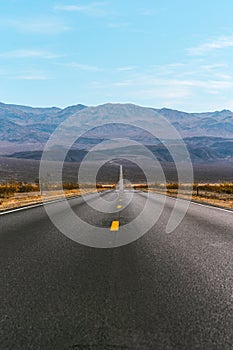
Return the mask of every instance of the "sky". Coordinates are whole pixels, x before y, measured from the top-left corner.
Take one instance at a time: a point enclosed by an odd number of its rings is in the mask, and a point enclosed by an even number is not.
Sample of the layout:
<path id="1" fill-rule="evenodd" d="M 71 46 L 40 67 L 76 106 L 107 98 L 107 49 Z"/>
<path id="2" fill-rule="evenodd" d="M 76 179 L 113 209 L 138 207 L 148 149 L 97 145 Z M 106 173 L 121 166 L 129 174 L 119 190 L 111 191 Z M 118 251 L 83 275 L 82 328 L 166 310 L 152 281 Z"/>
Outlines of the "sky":
<path id="1" fill-rule="evenodd" d="M 106 103 L 129 103 L 158 108 L 166 107 L 191 112 L 209 111 L 227 109 L 233 110 L 233 24 L 232 20 L 233 6 L 232 0 L 215 1 L 211 0 L 198 0 L 194 1 L 180 0 L 112 0 L 108 1 L 46 0 L 0 0 L 0 102 L 37 106 L 53 106 L 64 107 L 80 103 L 90 106 Z"/>

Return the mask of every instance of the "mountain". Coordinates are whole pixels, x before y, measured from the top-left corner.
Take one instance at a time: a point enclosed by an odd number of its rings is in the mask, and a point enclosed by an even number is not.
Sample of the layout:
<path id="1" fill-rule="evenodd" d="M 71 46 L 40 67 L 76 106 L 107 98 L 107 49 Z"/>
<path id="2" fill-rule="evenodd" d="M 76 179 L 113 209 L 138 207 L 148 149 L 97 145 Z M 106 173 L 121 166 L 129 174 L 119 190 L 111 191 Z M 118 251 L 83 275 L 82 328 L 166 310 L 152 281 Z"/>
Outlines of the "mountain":
<path id="1" fill-rule="evenodd" d="M 67 117 L 88 107 L 80 104 L 61 109 L 56 107 L 46 108 L 35 108 L 31 107 L 0 103 L 0 154 L 5 154 L 17 150 L 23 151 L 28 150 L 42 150 L 49 137 L 59 124 L 64 121 Z"/>
<path id="2" fill-rule="evenodd" d="M 192 158 L 193 162 L 207 162 L 225 159 L 226 160 L 233 159 L 233 113 L 227 110 L 199 113 L 187 113 L 175 110 L 165 108 L 159 109 L 142 107 L 131 104 L 107 104 L 95 107 L 89 107 L 79 104 L 62 109 L 57 107 L 45 108 L 37 108 L 0 103 L 0 155 L 9 155 L 16 158 L 35 159 L 39 159 L 42 150 L 49 137 L 60 123 L 70 116 L 75 114 L 75 118 L 85 124 L 85 119 L 94 120 L 100 119 L 103 123 L 107 123 L 109 118 L 113 116 L 117 122 L 110 124 L 92 129 L 93 130 L 84 134 L 73 148 L 86 151 L 101 141 L 111 138 L 127 137 L 146 145 L 153 151 L 160 160 L 165 161 L 171 161 L 164 146 L 147 132 L 141 129 L 127 125 L 127 121 L 135 119 L 140 120 L 143 128 L 143 122 L 149 115 L 154 117 L 156 122 L 157 113 L 167 118 L 170 123 L 174 125 L 184 139 Z M 68 156 L 69 161 L 82 159 L 75 152 Z M 124 124 L 118 124 L 118 120 L 120 115 L 124 115 Z"/>
<path id="3" fill-rule="evenodd" d="M 64 109 L 59 108 L 55 107 L 47 108 L 39 108 L 24 106 L 9 104 L 0 103 L 0 120 L 6 119 L 20 125 L 25 125 L 39 123 L 43 123 L 47 125 L 51 124 L 52 122 L 57 125 L 59 122 L 63 121 L 66 117 L 70 115 L 78 112 L 87 107 L 80 104 L 68 107 Z"/>
<path id="4" fill-rule="evenodd" d="M 190 154 L 191 159 L 193 163 L 204 163 L 213 162 L 217 160 L 233 160 L 233 139 L 229 139 L 209 137 L 194 137 L 192 138 L 184 138 L 184 141 Z M 148 145 L 146 146 L 156 157 L 160 162 L 173 162 L 172 158 L 170 154 L 165 145 L 161 143 L 157 143 L 156 145 Z M 9 158 L 26 159 L 40 160 L 43 152 L 41 151 L 23 151 L 19 152 L 16 152 L 8 156 Z M 82 149 L 72 149 L 67 152 L 66 162 L 80 162 L 86 155 L 89 151 Z M 53 160 L 59 160 L 59 154 L 53 153 Z M 127 153 L 127 149 L 121 148 L 121 154 Z M 133 153 L 133 149 L 131 147 L 131 153 Z M 137 153 L 136 147 L 135 151 L 136 155 Z M 95 140 L 96 144 L 97 142 L 96 138 Z"/>
<path id="5" fill-rule="evenodd" d="M 187 113 L 169 109 L 164 108 L 162 109 L 156 109 L 157 112 L 164 116 L 173 124 L 183 137 L 202 136 L 213 136 L 227 138 L 233 137 L 233 114 L 230 110 L 226 110 L 204 113 Z"/>

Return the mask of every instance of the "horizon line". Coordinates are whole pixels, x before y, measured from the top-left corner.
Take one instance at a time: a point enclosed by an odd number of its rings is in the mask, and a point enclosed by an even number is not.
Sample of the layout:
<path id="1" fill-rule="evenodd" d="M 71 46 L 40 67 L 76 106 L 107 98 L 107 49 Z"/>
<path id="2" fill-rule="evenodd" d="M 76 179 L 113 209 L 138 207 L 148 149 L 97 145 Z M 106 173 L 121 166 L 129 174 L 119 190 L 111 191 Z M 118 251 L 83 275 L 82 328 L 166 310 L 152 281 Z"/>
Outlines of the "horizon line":
<path id="1" fill-rule="evenodd" d="M 130 102 L 108 102 L 102 103 L 95 105 L 88 105 L 81 103 L 60 106 L 52 105 L 48 106 L 28 105 L 23 103 L 19 103 L 5 102 L 0 101 L 0 105 L 1 104 L 8 106 L 12 106 L 25 107 L 37 109 L 49 109 L 56 108 L 62 110 L 63 110 L 70 107 L 79 106 L 77 105 L 83 106 L 87 108 L 94 108 L 107 105 L 131 105 L 144 108 L 160 110 L 169 110 L 186 113 L 189 114 L 198 114 L 211 113 L 222 112 L 227 111 L 233 113 L 230 109 L 224 108 L 220 110 L 198 111 L 200 112 L 192 111 L 187 111 L 175 108 L 168 107 L 162 106 L 164 107 L 158 107 L 142 105 L 136 103 Z"/>

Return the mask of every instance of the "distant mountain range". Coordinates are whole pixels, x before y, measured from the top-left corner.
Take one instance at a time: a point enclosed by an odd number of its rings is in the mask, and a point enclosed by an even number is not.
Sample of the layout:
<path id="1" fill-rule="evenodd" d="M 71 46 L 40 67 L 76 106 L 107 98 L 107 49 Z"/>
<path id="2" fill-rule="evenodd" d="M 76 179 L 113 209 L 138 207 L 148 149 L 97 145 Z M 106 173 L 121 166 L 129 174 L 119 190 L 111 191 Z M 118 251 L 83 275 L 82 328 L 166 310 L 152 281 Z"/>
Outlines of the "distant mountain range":
<path id="1" fill-rule="evenodd" d="M 82 105 L 72 106 L 62 109 L 56 107 L 48 108 L 35 108 L 24 106 L 0 103 L 0 154 L 5 154 L 15 150 L 41 150 L 51 134 L 61 122 L 65 120 L 69 116 L 87 107 Z"/>
<path id="2" fill-rule="evenodd" d="M 125 112 L 126 118 L 125 123 L 127 123 L 127 117 L 137 116 L 142 119 L 149 113 L 156 112 L 167 118 L 170 123 L 174 125 L 184 139 L 194 162 L 207 162 L 221 160 L 233 160 L 233 113 L 228 110 L 200 113 L 187 113 L 175 110 L 165 108 L 161 109 L 145 108 L 130 104 L 110 104 L 94 107 L 88 107 L 80 104 L 62 109 L 56 107 L 48 108 L 35 108 L 24 106 L 0 103 L 0 155 L 28 159 L 40 159 L 41 153 L 46 142 L 51 134 L 61 122 L 71 115 L 76 114 L 76 118 L 88 116 L 95 118 L 99 116 L 106 117 L 106 123 L 108 115 Z M 164 146 L 157 140 L 153 139 L 148 133 L 133 127 L 125 125 L 112 124 L 101 128 L 96 128 L 91 132 L 83 135 L 75 149 L 71 150 L 67 157 L 67 161 L 80 161 L 90 148 L 101 141 L 106 140 L 110 137 L 125 137 L 127 136 L 148 146 L 160 161 L 171 161 L 170 157 Z M 82 149 L 81 153 L 76 149 Z"/>

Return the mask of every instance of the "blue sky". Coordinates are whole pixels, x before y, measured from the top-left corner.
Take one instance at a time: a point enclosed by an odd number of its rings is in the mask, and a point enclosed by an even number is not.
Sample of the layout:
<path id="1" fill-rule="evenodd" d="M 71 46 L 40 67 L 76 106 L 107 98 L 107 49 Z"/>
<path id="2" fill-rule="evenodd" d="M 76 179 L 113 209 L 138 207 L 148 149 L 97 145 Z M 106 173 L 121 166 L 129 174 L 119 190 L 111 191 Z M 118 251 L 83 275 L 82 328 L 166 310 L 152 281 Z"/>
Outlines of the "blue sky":
<path id="1" fill-rule="evenodd" d="M 129 102 L 145 106 L 166 107 L 188 111 L 205 111 L 225 109 L 233 109 L 233 24 L 232 20 L 233 4 L 231 0 L 214 2 L 210 0 L 203 1 L 167 0 L 146 1 L 128 0 L 103 1 L 51 0 L 32 1 L 24 0 L 0 0 L 0 40 L 1 44 L 0 55 L 0 102 L 38 106 L 56 106 L 63 107 L 74 104 L 98 105 L 107 102 Z"/>

